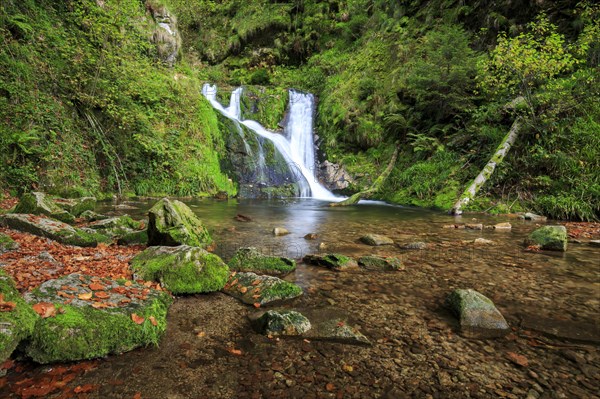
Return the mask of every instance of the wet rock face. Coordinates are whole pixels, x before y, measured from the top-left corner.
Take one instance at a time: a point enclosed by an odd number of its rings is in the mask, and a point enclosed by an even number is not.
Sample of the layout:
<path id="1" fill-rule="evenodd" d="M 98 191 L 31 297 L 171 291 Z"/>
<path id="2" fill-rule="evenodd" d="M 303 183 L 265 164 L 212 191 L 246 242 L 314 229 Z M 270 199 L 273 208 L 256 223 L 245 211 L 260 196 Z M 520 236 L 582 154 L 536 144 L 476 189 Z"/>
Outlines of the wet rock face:
<path id="1" fill-rule="evenodd" d="M 525 241 L 525 245 L 535 245 L 545 250 L 566 251 L 568 238 L 566 226 L 544 226 L 532 232 Z"/>
<path id="2" fill-rule="evenodd" d="M 240 248 L 231 260 L 228 265 L 231 270 L 240 271 L 253 272 L 261 274 L 266 274 L 278 276 L 285 275 L 295 270 L 296 268 L 296 264 L 294 260 L 289 258 L 264 255 L 256 248 L 252 247 Z"/>
<path id="3" fill-rule="evenodd" d="M 301 335 L 311 329 L 311 323 L 306 317 L 297 311 L 289 310 L 268 310 L 270 311 L 263 312 L 250 316 L 250 320 L 253 327 L 257 332 L 266 335 L 270 335 L 277 336 L 281 335 L 292 336 Z"/>
<path id="4" fill-rule="evenodd" d="M 354 179 L 350 175 L 343 167 L 338 164 L 333 163 L 326 160 L 321 163 L 318 172 L 321 179 L 329 190 L 343 190 L 349 187 L 353 182 L 354 184 Z"/>
<path id="5" fill-rule="evenodd" d="M 248 272 L 243 272 L 235 273 L 231 274 L 227 283 L 223 289 L 223 292 L 238 299 L 244 303 L 248 304 L 252 304 L 257 307 L 270 303 L 293 299 L 303 294 L 301 287 L 273 276 L 263 276 Z"/>
<path id="6" fill-rule="evenodd" d="M 327 268 L 336 271 L 340 271 L 357 268 L 358 266 L 357 262 L 353 259 L 347 256 L 339 254 L 331 253 L 333 254 L 318 255 L 320 254 L 312 254 L 306 255 L 303 259 L 304 262 L 308 264 Z"/>
<path id="7" fill-rule="evenodd" d="M 25 349 L 26 353 L 36 362 L 43 363 L 89 359 L 129 351 L 135 348 L 157 343 L 166 330 L 166 314 L 172 299 L 167 293 L 129 281 L 121 283 L 113 280 L 77 274 L 71 274 L 42 284 L 37 290 L 27 294 L 25 298 L 42 317 L 37 322 Z"/>
<path id="8" fill-rule="evenodd" d="M 393 257 L 366 256 L 365 256 L 358 259 L 359 266 L 367 270 L 376 271 L 390 271 L 403 270 L 404 267 L 400 259 Z"/>
<path id="9" fill-rule="evenodd" d="M 30 337 L 33 331 L 34 326 L 38 317 L 29 305 L 22 299 L 20 294 L 17 290 L 14 282 L 4 271 L 0 269 L 0 362 L 4 362 L 9 357 L 20 342 Z"/>
<path id="10" fill-rule="evenodd" d="M 483 295 L 476 291 L 471 289 L 457 289 L 448 295 L 446 299 L 446 306 L 459 318 L 461 333 L 465 336 L 471 338 L 491 338 L 504 336 L 508 333 L 509 327 L 503 316 L 496 308 L 492 301 Z"/>
<path id="11" fill-rule="evenodd" d="M 221 290 L 225 285 L 230 271 L 227 266 L 219 257 L 200 248 L 183 245 L 176 247 L 150 247 L 133 258 L 130 263 L 134 275 L 145 280 L 156 281 L 174 294 L 191 294 L 212 292 Z"/>
<path id="12" fill-rule="evenodd" d="M 181 202 L 176 200 L 172 201 L 164 197 L 149 210 L 148 241 L 148 245 L 153 246 L 169 246 L 188 245 L 203 248 L 205 248 L 213 242 L 207 230 L 189 207 Z"/>
<path id="13" fill-rule="evenodd" d="M 44 193 L 40 192 L 30 192 L 32 193 L 27 193 L 22 196 L 13 213 L 22 214 L 44 215 L 66 223 L 74 223 L 75 217 L 67 211 L 59 206 L 58 204 Z"/>
<path id="14" fill-rule="evenodd" d="M 153 33 L 151 40 L 157 47 L 158 56 L 163 63 L 170 67 L 174 66 L 177 60 L 181 46 L 181 37 L 178 28 L 177 20 L 174 15 L 173 16 L 165 6 L 158 6 L 154 7 L 148 3 L 146 4 L 158 26 Z"/>
<path id="15" fill-rule="evenodd" d="M 360 240 L 364 244 L 372 246 L 393 245 L 394 241 L 390 238 L 386 236 L 377 234 L 368 234 L 361 237 Z"/>
<path id="16" fill-rule="evenodd" d="M 5 225 L 13 229 L 25 232 L 42 237 L 46 237 L 66 245 L 72 245 L 84 247 L 94 247 L 100 242 L 107 242 L 111 240 L 107 237 L 93 231 L 87 231 L 73 227 L 65 223 L 55 220 L 28 214 L 9 214 L 4 216 L 2 220 Z"/>

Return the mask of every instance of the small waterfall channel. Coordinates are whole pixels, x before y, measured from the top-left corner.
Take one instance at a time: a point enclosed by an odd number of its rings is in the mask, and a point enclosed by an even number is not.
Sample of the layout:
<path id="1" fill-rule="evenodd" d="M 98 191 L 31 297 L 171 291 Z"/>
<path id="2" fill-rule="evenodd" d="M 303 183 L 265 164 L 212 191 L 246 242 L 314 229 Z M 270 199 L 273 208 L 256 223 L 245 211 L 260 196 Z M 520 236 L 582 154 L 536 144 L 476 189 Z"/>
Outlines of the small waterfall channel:
<path id="1" fill-rule="evenodd" d="M 243 90 L 240 86 L 232 92 L 229 107 L 224 107 L 217 99 L 217 86 L 206 83 L 202 89 L 202 93 L 209 101 L 213 107 L 223 115 L 237 124 L 242 124 L 259 136 L 267 139 L 273 143 L 275 147 L 285 160 L 292 173 L 297 177 L 300 190 L 300 197 L 305 197 L 329 201 L 336 201 L 340 200 L 318 182 L 315 175 L 315 159 L 312 129 L 313 125 L 314 99 L 311 94 L 301 93 L 290 89 L 289 119 L 284 129 L 284 134 L 275 133 L 267 130 L 257 122 L 252 120 L 241 120 L 240 98 Z M 238 131 L 243 135 L 241 127 Z M 264 167 L 264 156 L 262 165 L 258 165 Z"/>

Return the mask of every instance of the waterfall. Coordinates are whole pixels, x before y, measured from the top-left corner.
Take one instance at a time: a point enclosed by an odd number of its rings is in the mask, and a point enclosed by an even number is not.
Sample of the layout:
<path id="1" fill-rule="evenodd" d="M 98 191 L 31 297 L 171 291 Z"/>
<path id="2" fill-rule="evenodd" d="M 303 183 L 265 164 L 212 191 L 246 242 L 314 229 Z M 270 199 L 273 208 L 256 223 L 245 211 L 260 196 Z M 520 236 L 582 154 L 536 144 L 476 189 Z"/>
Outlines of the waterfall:
<path id="1" fill-rule="evenodd" d="M 242 88 L 238 88 L 232 92 L 229 106 L 225 108 L 216 98 L 217 90 L 216 86 L 206 83 L 202 89 L 202 94 L 207 98 L 214 108 L 226 117 L 247 127 L 258 135 L 271 141 L 286 161 L 288 166 L 297 178 L 301 197 L 310 197 L 322 200 L 335 201 L 339 199 L 317 181 L 315 174 L 315 160 L 312 128 L 314 108 L 314 97 L 310 94 L 303 94 L 290 89 L 290 107 L 289 120 L 284 130 L 285 135 L 270 132 L 257 122 L 252 120 L 241 120 L 240 103 Z"/>

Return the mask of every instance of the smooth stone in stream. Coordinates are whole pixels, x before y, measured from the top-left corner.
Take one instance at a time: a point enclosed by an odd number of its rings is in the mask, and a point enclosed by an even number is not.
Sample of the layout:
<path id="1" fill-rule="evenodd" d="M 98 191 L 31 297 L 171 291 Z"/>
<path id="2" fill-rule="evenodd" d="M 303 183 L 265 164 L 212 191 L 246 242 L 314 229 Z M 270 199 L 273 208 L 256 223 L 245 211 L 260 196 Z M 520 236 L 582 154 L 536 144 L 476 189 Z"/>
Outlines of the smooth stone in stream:
<path id="1" fill-rule="evenodd" d="M 360 238 L 360 241 L 367 245 L 373 246 L 392 245 L 394 244 L 394 241 L 390 238 L 386 236 L 377 234 L 366 234 Z"/>
<path id="2" fill-rule="evenodd" d="M 488 338 L 501 337 L 507 334 L 509 330 L 509 326 L 503 316 L 496 308 L 492 301 L 483 295 L 476 291 L 471 289 L 456 289 L 447 296 L 445 305 L 459 318 L 461 333 L 468 338 Z"/>

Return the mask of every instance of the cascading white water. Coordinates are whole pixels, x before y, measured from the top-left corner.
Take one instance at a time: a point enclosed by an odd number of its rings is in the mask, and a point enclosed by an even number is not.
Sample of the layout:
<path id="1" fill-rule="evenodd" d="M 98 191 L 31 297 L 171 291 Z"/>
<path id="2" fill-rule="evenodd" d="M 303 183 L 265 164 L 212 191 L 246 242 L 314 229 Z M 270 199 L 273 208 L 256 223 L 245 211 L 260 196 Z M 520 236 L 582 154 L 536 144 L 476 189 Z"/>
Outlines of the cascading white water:
<path id="1" fill-rule="evenodd" d="M 240 105 L 241 88 L 236 89 L 232 94 L 229 106 L 225 109 L 216 98 L 217 86 L 206 83 L 202 89 L 202 93 L 216 110 L 231 120 L 239 122 L 260 136 L 266 138 L 272 142 L 286 161 L 292 172 L 299 175 L 298 183 L 300 187 L 301 197 L 310 197 L 321 200 L 336 201 L 340 200 L 318 182 L 314 173 L 315 162 L 313 141 L 312 126 L 314 100 L 312 95 L 300 93 L 292 90 L 290 92 L 290 112 L 289 121 L 286 130 L 289 140 L 283 135 L 271 132 L 267 130 L 257 122 L 252 120 L 241 120 Z"/>

